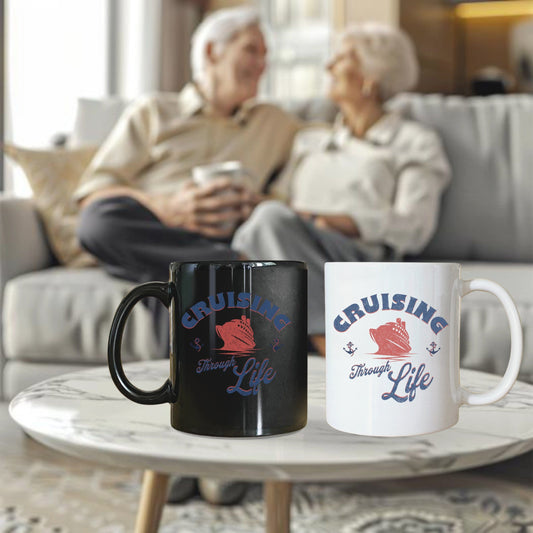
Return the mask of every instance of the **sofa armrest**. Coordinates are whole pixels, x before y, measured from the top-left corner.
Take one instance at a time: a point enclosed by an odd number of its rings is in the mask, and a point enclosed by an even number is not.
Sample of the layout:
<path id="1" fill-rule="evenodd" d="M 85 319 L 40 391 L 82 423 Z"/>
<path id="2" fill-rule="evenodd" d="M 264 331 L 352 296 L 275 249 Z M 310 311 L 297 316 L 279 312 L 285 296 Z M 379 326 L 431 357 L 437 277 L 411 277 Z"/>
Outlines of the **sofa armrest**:
<path id="1" fill-rule="evenodd" d="M 57 263 L 49 247 L 47 238 L 40 218 L 31 199 L 11 197 L 0 193 L 0 316 L 2 320 L 0 320 L 0 400 L 2 396 L 2 383 L 4 360 L 3 335 L 3 300 L 5 285 L 10 279 L 27 272 L 43 269 Z"/>
<path id="2" fill-rule="evenodd" d="M 31 271 L 43 269 L 57 263 L 50 249 L 41 219 L 34 206 L 31 199 L 10 197 L 5 195 L 0 195 L 0 291 L 2 291 L 7 281 L 21 274 Z"/>

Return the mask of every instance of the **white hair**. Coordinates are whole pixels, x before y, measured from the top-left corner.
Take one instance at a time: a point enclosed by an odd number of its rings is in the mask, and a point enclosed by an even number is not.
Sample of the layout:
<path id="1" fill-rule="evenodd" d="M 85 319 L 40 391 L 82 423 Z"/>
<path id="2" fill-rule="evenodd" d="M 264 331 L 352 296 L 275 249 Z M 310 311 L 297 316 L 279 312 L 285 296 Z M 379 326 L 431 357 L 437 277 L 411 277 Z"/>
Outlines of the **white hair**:
<path id="1" fill-rule="evenodd" d="M 339 37 L 339 41 L 349 40 L 353 41 L 354 48 L 361 62 L 362 73 L 376 80 L 379 87 L 381 99 L 386 100 L 398 93 L 412 89 L 418 81 L 419 73 L 419 67 L 414 45 L 406 33 L 400 30 L 381 23 L 370 22 L 353 25 L 347 28 Z"/>
<path id="2" fill-rule="evenodd" d="M 191 52 L 190 57 L 193 80 L 201 84 L 205 82 L 206 66 L 207 63 L 206 50 L 208 43 L 212 43 L 216 46 L 218 54 L 224 46 L 239 32 L 250 26 L 256 25 L 260 25 L 260 17 L 258 9 L 252 6 L 238 6 L 240 7 L 227 8 L 218 10 L 209 15 L 199 24 L 194 33 L 191 40 Z"/>

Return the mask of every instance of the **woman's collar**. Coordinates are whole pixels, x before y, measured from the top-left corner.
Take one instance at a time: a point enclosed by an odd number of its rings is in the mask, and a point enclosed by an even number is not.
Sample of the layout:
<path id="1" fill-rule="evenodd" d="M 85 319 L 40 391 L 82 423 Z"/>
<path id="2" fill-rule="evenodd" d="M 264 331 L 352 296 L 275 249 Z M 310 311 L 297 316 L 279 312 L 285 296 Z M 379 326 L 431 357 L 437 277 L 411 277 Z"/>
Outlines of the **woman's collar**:
<path id="1" fill-rule="evenodd" d="M 375 123 L 368 129 L 365 135 L 365 139 L 375 145 L 389 145 L 396 135 L 401 123 L 401 117 L 398 113 L 389 112 L 386 113 Z"/>
<path id="2" fill-rule="evenodd" d="M 378 119 L 365 133 L 363 140 L 379 146 L 390 144 L 395 136 L 401 123 L 401 117 L 398 113 L 390 112 L 386 112 L 383 116 Z M 338 113 L 333 124 L 332 130 L 332 140 L 338 148 L 343 146 L 349 139 L 353 137 L 347 125 L 342 113 Z"/>

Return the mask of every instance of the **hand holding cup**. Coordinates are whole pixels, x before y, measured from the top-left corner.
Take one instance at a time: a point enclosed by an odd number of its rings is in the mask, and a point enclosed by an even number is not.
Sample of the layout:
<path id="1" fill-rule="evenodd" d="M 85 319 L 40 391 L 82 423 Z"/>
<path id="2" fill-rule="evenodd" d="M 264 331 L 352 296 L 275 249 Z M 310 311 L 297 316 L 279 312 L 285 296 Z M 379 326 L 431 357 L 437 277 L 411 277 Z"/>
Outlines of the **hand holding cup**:
<path id="1" fill-rule="evenodd" d="M 196 225 L 200 228 L 199 232 L 216 237 L 227 237 L 232 234 L 239 222 L 247 218 L 259 199 L 250 186 L 247 173 L 239 161 L 228 161 L 202 166 L 198 166 L 193 169 L 193 182 L 198 189 L 195 196 L 196 204 L 193 210 Z"/>

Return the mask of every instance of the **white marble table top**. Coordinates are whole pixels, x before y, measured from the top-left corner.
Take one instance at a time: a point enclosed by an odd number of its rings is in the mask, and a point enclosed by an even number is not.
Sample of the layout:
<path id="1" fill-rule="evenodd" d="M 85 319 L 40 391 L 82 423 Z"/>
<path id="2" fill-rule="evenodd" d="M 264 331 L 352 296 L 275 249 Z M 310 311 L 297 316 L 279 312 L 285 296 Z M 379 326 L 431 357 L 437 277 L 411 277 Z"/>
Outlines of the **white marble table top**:
<path id="1" fill-rule="evenodd" d="M 302 430 L 281 436 L 253 438 L 218 438 L 197 436 L 177 431 L 170 426 L 170 409 L 167 404 L 147 406 L 133 403 L 122 396 L 111 381 L 107 366 L 68 374 L 34 385 L 18 395 L 10 404 L 10 415 L 35 439 L 46 445 L 69 454 L 113 465 L 171 473 L 254 480 L 276 479 L 301 481 L 320 480 L 363 480 L 408 477 L 457 470 L 504 460 L 533 449 L 533 386 L 518 382 L 501 402 L 487 406 L 461 407 L 459 423 L 454 427 L 438 433 L 416 437 L 388 438 L 361 437 L 336 431 L 327 425 L 325 415 L 325 364 L 321 357 L 309 357 L 309 405 L 307 426 Z M 158 388 L 168 376 L 168 361 L 154 361 L 124 365 L 131 382 L 146 390 Z M 476 392 L 489 389 L 499 377 L 484 373 L 461 370 L 462 385 Z"/>

